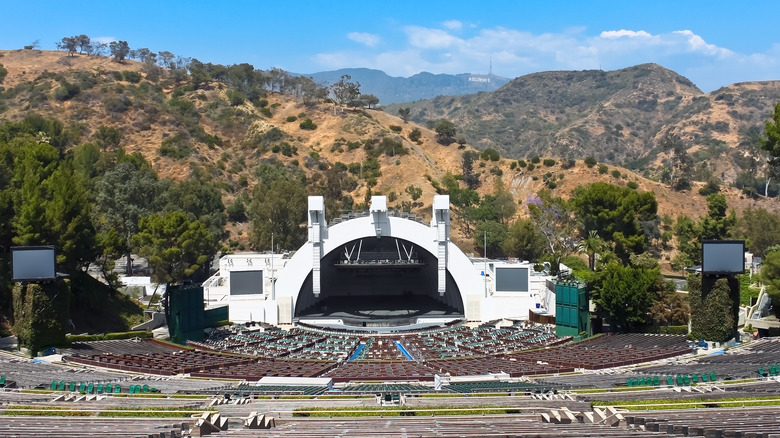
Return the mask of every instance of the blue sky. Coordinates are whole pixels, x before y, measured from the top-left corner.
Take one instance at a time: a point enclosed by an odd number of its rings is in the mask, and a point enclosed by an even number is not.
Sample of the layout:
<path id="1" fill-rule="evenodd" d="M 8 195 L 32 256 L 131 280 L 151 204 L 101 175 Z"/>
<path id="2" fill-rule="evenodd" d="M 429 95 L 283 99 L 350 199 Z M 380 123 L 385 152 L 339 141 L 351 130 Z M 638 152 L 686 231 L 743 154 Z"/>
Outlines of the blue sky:
<path id="1" fill-rule="evenodd" d="M 612 70 L 647 62 L 657 63 L 686 76 L 706 92 L 735 82 L 780 79 L 780 35 L 773 24 L 780 15 L 780 2 L 776 1 L 557 1 L 405 1 L 240 1 L 80 1 L 76 2 L 4 0 L 0 17 L 0 49 L 18 49 L 38 39 L 42 49 L 53 49 L 61 37 L 82 34 L 104 41 L 126 40 L 132 49 L 144 47 L 219 64 L 249 63 L 262 70 L 277 67 L 300 74 L 351 67 L 368 67 L 382 70 L 393 76 L 408 76 L 423 71 L 435 73 L 487 73 L 492 60 L 492 73 L 511 78 L 540 71 L 597 69 Z"/>

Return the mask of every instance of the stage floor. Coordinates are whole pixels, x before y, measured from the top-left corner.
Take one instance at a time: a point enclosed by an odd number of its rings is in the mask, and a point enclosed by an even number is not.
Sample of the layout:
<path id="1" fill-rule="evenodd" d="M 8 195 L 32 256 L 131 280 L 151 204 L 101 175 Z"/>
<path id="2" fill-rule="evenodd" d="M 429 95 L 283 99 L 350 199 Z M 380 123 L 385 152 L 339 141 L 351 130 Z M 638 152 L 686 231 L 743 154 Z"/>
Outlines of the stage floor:
<path id="1" fill-rule="evenodd" d="M 315 318 L 320 319 L 327 318 L 371 321 L 380 320 L 402 320 L 407 321 L 412 318 L 460 318 L 464 316 L 463 312 L 450 307 L 436 300 L 425 296 L 406 295 L 402 296 L 351 296 L 327 297 L 313 306 L 297 314 L 295 318 Z"/>

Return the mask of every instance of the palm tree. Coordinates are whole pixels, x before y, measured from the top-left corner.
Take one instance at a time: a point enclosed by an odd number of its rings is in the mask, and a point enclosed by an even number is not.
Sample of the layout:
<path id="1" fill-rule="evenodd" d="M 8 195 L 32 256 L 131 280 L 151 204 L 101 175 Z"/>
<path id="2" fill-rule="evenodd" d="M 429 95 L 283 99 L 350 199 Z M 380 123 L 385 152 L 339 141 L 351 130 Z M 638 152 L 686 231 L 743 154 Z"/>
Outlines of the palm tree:
<path id="1" fill-rule="evenodd" d="M 590 230 L 587 237 L 578 244 L 578 252 L 587 254 L 588 258 L 588 265 L 590 270 L 594 272 L 596 258 L 606 247 L 606 242 L 599 236 L 595 230 Z"/>

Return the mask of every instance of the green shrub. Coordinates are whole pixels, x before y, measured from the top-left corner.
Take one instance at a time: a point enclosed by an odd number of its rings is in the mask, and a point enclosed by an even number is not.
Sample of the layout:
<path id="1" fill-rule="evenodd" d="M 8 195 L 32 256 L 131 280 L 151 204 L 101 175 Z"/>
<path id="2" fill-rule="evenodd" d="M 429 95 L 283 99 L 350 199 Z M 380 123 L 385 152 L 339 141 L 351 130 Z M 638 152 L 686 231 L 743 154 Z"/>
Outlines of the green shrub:
<path id="1" fill-rule="evenodd" d="M 494 167 L 490 169 L 490 173 L 496 176 L 502 176 L 503 174 L 503 172 L 499 167 L 495 166 Z"/>
<path id="2" fill-rule="evenodd" d="M 292 115 L 286 118 L 286 122 L 290 123 L 295 122 L 298 118 L 296 116 Z"/>
<path id="3" fill-rule="evenodd" d="M 299 126 L 301 129 L 308 130 L 317 130 L 317 125 L 310 119 L 308 118 L 301 122 Z"/>
<path id="4" fill-rule="evenodd" d="M 607 174 L 608 172 L 608 166 L 604 164 L 600 164 L 598 168 L 599 174 Z"/>
<path id="5" fill-rule="evenodd" d="M 389 128 L 392 132 L 398 133 L 402 132 L 402 127 L 400 126 L 394 125 L 390 125 Z"/>
<path id="6" fill-rule="evenodd" d="M 561 166 L 562 169 L 570 169 L 576 166 L 576 161 L 573 159 L 567 159 L 562 161 Z"/>
<path id="7" fill-rule="evenodd" d="M 422 133 L 421 132 L 418 128 L 414 128 L 409 134 L 409 139 L 410 141 L 419 142 L 421 138 Z"/>
<path id="8" fill-rule="evenodd" d="M 540 163 L 541 160 L 539 156 L 535 156 L 530 159 L 531 163 L 536 164 Z"/>
<path id="9" fill-rule="evenodd" d="M 521 168 L 524 168 L 528 166 L 528 164 L 525 160 L 521 159 L 517 161 L 517 165 Z"/>
<path id="10" fill-rule="evenodd" d="M 528 163 L 527 167 L 528 171 L 533 171 L 535 169 L 535 165 L 532 163 Z"/>
<path id="11" fill-rule="evenodd" d="M 556 163 L 557 162 L 553 159 L 544 159 L 543 161 L 543 165 L 547 167 L 551 167 L 555 165 Z"/>
<path id="12" fill-rule="evenodd" d="M 615 178 L 620 178 L 621 176 L 621 172 L 618 170 L 616 169 L 612 171 L 611 175 Z"/>
<path id="13" fill-rule="evenodd" d="M 142 78 L 141 74 L 137 72 L 133 71 L 129 71 L 125 70 L 126 71 L 122 71 L 122 79 L 125 81 L 136 84 L 140 82 Z"/>
<path id="14" fill-rule="evenodd" d="M 241 93 L 233 90 L 228 90 L 226 95 L 231 106 L 238 106 L 244 104 L 245 100 L 246 100 L 245 96 Z"/>
<path id="15" fill-rule="evenodd" d="M 108 98 L 103 102 L 107 110 L 114 113 L 122 113 L 128 110 L 131 106 L 131 102 L 129 98 L 125 96 L 119 96 L 115 98 Z"/>
<path id="16" fill-rule="evenodd" d="M 55 99 L 60 101 L 64 101 L 69 100 L 81 93 L 81 89 L 78 85 L 70 83 L 64 80 L 63 80 L 60 87 L 55 90 L 54 95 Z"/>
<path id="17" fill-rule="evenodd" d="M 271 118 L 273 115 L 271 111 L 268 107 L 261 107 L 259 110 L 260 113 L 266 117 Z"/>
<path id="18" fill-rule="evenodd" d="M 492 148 L 487 148 L 480 154 L 480 158 L 486 161 L 499 161 L 500 157 L 498 151 Z"/>
<path id="19" fill-rule="evenodd" d="M 589 156 L 584 159 L 584 162 L 588 168 L 592 168 L 597 164 L 597 160 L 593 157 L 591 156 Z"/>
<path id="20" fill-rule="evenodd" d="M 631 181 L 627 183 L 627 187 L 634 190 L 638 189 L 638 183 L 635 182 L 635 181 Z"/>

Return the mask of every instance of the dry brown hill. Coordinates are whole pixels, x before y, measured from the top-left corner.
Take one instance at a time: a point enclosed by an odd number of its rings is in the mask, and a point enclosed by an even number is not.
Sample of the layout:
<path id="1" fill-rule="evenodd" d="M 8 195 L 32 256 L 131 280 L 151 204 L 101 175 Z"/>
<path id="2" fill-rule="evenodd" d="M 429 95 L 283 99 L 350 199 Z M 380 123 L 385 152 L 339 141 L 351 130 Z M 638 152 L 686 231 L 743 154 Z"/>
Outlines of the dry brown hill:
<path id="1" fill-rule="evenodd" d="M 435 133 L 417 123 L 405 123 L 391 112 L 376 110 L 341 110 L 328 103 L 308 105 L 290 95 L 268 92 L 264 102 L 259 105 L 248 102 L 233 104 L 228 97 L 229 88 L 220 83 L 212 83 L 202 89 L 194 89 L 164 76 L 159 82 L 137 81 L 125 72 L 142 72 L 142 64 L 132 61 L 118 63 L 108 58 L 82 55 L 67 57 L 64 52 L 15 50 L 0 52 L 0 62 L 8 71 L 0 104 L 0 118 L 13 121 L 33 112 L 58 119 L 78 132 L 73 144 L 92 141 L 100 125 L 117 128 L 122 134 L 121 145 L 127 152 L 141 152 L 162 176 L 177 179 L 186 178 L 196 166 L 221 182 L 226 204 L 254 184 L 253 167 L 264 160 L 276 159 L 290 166 L 297 166 L 310 176 L 338 162 L 346 164 L 365 162 L 367 151 L 358 142 L 388 138 L 402 143 L 409 153 L 404 155 L 380 155 L 381 174 L 372 190 L 374 194 L 397 194 L 393 206 L 412 199 L 403 191 L 409 184 L 423 188 L 422 205 L 415 208 L 416 212 L 427 217 L 435 190 L 430 181 L 437 181 L 447 172 L 461 174 L 461 154 L 471 146 L 442 145 L 437 142 Z M 552 167 L 538 166 L 531 172 L 512 165 L 514 161 L 503 157 L 499 162 L 477 161 L 474 169 L 480 173 L 482 193 L 490 192 L 498 177 L 520 202 L 543 188 L 545 175 L 558 177 L 556 193 L 566 197 L 578 185 L 601 181 L 624 185 L 632 181 L 642 190 L 654 191 L 659 204 L 659 214 L 700 216 L 706 212 L 705 198 L 695 192 L 677 192 L 627 169 L 611 166 L 606 174 L 599 173 L 598 167 L 588 168 L 579 158 L 574 168 L 563 170 L 559 162 Z M 755 91 L 750 84 L 738 84 L 721 92 L 722 96 L 710 109 L 709 121 L 730 116 L 729 102 L 740 99 L 749 100 Z M 729 205 L 739 211 L 752 205 L 778 211 L 778 204 L 775 200 L 746 198 L 734 189 L 725 189 Z M 79 85 L 79 94 L 64 100 L 56 97 L 64 82 Z M 351 194 L 356 201 L 362 201 L 367 189 L 367 180 L 357 175 L 358 184 Z M 240 224 L 230 227 L 234 237 L 246 235 L 246 227 Z M 407 140 L 412 129 L 419 129 L 422 134 L 418 143 Z M 300 129 L 300 121 L 310 119 L 317 127 L 313 130 Z M 281 144 L 288 145 L 289 156 L 273 150 Z M 466 251 L 473 245 L 461 237 L 455 237 Z M 679 128 L 682 133 L 691 126 L 681 122 Z M 588 120 L 600 120 L 594 112 Z M 734 129 L 727 132 L 733 142 Z M 677 81 L 686 91 L 691 87 Z M 754 117 L 763 117 L 757 108 Z M 170 148 L 163 154 L 161 146 Z M 612 176 L 615 169 L 621 176 Z"/>

